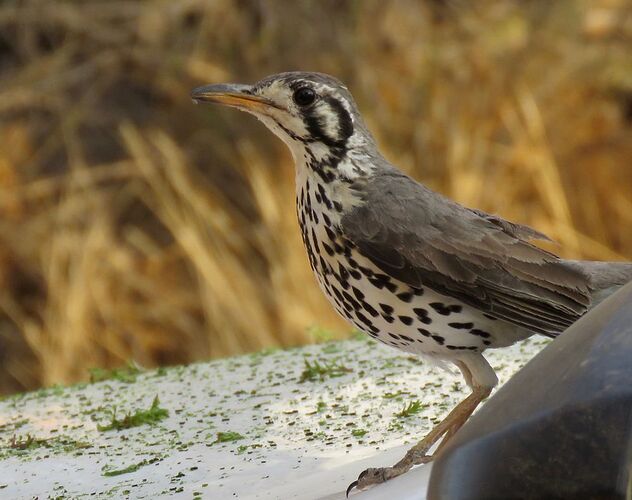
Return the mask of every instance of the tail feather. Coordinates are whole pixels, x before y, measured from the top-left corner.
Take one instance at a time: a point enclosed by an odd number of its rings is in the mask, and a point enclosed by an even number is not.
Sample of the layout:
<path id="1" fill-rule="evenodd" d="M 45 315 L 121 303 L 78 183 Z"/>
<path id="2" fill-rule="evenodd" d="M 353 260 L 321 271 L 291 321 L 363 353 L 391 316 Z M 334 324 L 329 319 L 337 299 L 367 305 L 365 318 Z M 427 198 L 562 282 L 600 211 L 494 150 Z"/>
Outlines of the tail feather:
<path id="1" fill-rule="evenodd" d="M 618 290 L 618 289 L 632 280 L 632 262 L 611 262 L 589 261 L 566 261 L 568 265 L 579 269 L 588 276 L 592 293 L 592 305 L 594 306 Z"/>

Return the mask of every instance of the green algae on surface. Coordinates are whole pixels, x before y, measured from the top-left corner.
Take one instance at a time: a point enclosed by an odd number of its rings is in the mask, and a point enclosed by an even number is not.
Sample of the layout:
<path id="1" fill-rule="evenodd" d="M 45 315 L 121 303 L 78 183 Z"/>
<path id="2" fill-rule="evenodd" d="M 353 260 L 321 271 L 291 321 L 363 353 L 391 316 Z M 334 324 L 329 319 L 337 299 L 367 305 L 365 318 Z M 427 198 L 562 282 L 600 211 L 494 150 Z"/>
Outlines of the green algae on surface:
<path id="1" fill-rule="evenodd" d="M 299 383 L 307 381 L 321 381 L 328 377 L 334 378 L 342 376 L 349 373 L 353 370 L 336 362 L 327 362 L 319 363 L 317 360 L 312 363 L 305 358 L 304 363 L 305 367 L 299 379 Z"/>
<path id="2" fill-rule="evenodd" d="M 120 419 L 116 417 L 116 408 L 109 410 L 110 416 L 110 422 L 106 425 L 97 425 L 97 429 L 103 432 L 113 430 L 120 430 L 140 426 L 146 424 L 154 424 L 169 416 L 169 411 L 159 406 L 159 397 L 156 395 L 153 400 L 151 407 L 146 410 L 138 410 L 133 413 L 129 412 Z"/>
<path id="3" fill-rule="evenodd" d="M 110 477 L 117 476 L 129 473 L 135 472 L 143 466 L 155 463 L 161 459 L 159 457 L 155 457 L 150 459 L 145 459 L 139 462 L 131 464 L 125 468 L 115 469 L 108 465 L 102 466 L 102 475 L 106 477 Z"/>
<path id="4" fill-rule="evenodd" d="M 67 453 L 92 447 L 92 444 L 86 441 L 77 440 L 67 436 L 57 436 L 45 438 L 39 438 L 29 433 L 22 435 L 13 435 L 4 443 L 0 449 L 0 459 L 12 456 L 20 456 L 38 449 L 45 449 L 60 453 Z"/>
<path id="5" fill-rule="evenodd" d="M 143 372 L 143 369 L 135 363 L 130 361 L 126 366 L 117 368 L 107 369 L 97 367 L 89 369 L 90 383 L 95 383 L 110 380 L 114 380 L 126 383 L 135 383 L 138 375 Z"/>
<path id="6" fill-rule="evenodd" d="M 217 432 L 217 439 L 213 443 L 221 443 L 235 441 L 239 440 L 244 439 L 243 435 L 237 432 L 229 431 L 224 432 Z"/>
<path id="7" fill-rule="evenodd" d="M 400 418 L 407 418 L 413 415 L 420 413 L 424 406 L 420 401 L 416 400 L 412 401 L 406 405 L 404 407 L 401 411 L 395 414 L 394 416 Z"/>

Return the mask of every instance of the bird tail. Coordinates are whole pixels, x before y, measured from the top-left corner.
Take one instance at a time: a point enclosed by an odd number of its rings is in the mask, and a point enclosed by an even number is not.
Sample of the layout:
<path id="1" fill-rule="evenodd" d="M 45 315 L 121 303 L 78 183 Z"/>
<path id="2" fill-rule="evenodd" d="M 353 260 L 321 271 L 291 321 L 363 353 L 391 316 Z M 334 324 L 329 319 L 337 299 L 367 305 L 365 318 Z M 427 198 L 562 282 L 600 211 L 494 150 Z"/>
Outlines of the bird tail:
<path id="1" fill-rule="evenodd" d="M 597 304 L 615 292 L 624 285 L 632 280 L 632 262 L 611 262 L 589 261 L 576 261 L 568 260 L 568 265 L 580 270 L 589 277 L 590 287 L 592 291 L 593 306 Z"/>

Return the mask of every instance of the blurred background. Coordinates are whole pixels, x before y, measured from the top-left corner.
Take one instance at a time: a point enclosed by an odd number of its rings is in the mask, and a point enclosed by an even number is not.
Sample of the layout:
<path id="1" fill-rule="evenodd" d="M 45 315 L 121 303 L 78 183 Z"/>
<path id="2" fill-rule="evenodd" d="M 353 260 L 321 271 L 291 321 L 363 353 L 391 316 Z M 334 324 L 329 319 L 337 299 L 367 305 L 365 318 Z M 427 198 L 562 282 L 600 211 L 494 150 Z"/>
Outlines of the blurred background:
<path id="1" fill-rule="evenodd" d="M 192 86 L 223 81 L 253 82 L 273 72 L 302 69 L 336 74 L 352 90 L 386 157 L 416 178 L 461 202 L 537 228 L 560 243 L 554 250 L 567 257 L 616 260 L 632 258 L 632 7 L 624 0 L 530 1 L 520 0 L 348 1 L 214 0 L 96 1 L 11 0 L 0 3 L 0 394 L 86 379 L 89 367 L 118 366 L 132 360 L 144 366 L 167 365 L 309 342 L 324 328 L 344 337 L 351 329 L 336 317 L 314 283 L 295 223 L 293 166 L 286 147 L 253 118 L 232 110 L 193 105 L 188 95 Z"/>

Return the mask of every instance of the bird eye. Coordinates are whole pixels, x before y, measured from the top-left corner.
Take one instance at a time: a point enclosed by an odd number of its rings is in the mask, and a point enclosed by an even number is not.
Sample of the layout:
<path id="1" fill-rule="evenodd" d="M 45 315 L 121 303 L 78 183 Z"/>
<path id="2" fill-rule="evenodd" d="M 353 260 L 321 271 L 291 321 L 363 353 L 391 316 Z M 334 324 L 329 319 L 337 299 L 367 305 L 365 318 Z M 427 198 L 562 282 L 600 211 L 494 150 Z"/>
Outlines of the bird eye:
<path id="1" fill-rule="evenodd" d="M 316 97 L 316 93 L 312 88 L 308 87 L 301 87 L 294 92 L 293 97 L 294 102 L 298 105 L 303 107 L 310 105 L 315 101 Z"/>

